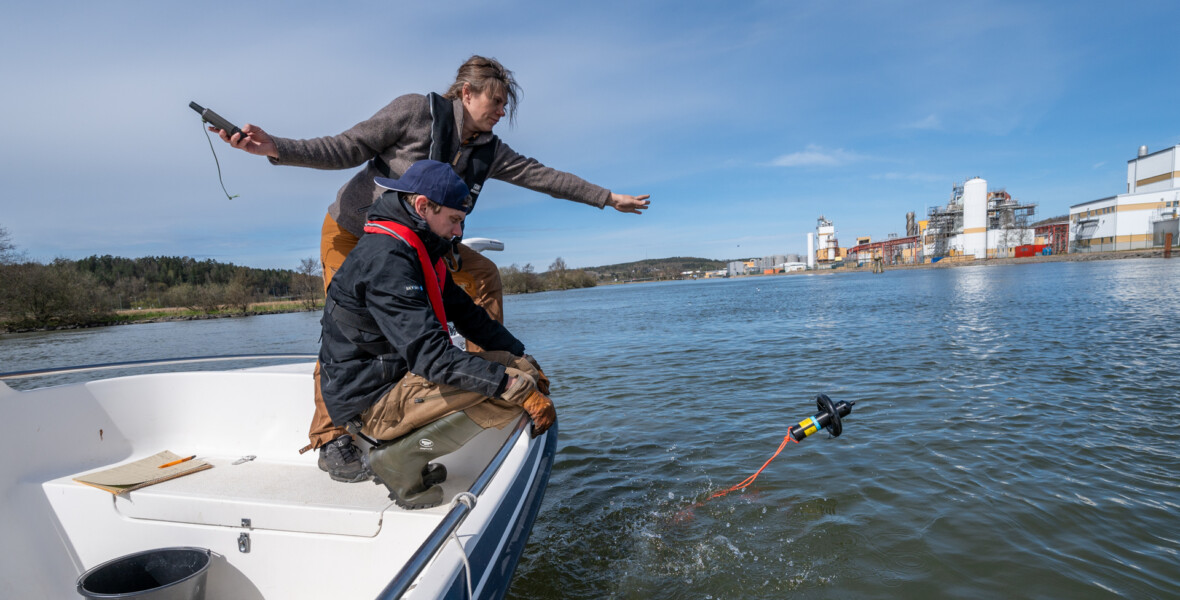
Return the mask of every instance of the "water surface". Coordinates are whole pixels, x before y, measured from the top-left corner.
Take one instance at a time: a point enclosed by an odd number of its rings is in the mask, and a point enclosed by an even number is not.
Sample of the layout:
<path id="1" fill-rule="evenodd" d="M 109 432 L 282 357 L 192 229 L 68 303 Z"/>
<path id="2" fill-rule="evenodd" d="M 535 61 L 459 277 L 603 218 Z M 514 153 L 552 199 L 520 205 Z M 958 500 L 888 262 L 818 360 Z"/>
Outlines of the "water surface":
<path id="1" fill-rule="evenodd" d="M 1180 359 L 1180 261 L 1140 259 L 861 273 L 845 273 L 627 285 L 508 297 L 508 323 L 550 375 L 561 424 L 559 453 L 542 510 L 509 594 L 514 598 L 1119 598 L 1164 598 L 1180 596 L 1180 408 L 1176 382 Z M 315 352 L 319 315 L 304 313 L 223 320 L 151 324 L 0 337 L 0 359 L 8 370 L 159 357 L 260 352 Z M 770 457 L 791 425 L 814 413 L 815 393 L 857 402 L 840 438 L 819 434 L 786 448 L 748 489 L 709 501 L 709 495 L 745 479 Z"/>

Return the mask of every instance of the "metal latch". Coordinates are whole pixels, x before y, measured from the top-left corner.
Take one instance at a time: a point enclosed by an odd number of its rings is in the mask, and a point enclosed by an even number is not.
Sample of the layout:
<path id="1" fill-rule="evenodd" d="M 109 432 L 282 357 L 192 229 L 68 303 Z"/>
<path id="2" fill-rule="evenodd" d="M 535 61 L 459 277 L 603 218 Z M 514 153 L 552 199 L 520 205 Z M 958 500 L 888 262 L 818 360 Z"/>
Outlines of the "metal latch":
<path id="1" fill-rule="evenodd" d="M 250 538 L 249 533 L 243 532 L 239 535 L 238 542 L 238 548 L 241 553 L 250 553 Z M 251 520 L 247 518 L 241 519 L 242 527 L 247 528 L 251 528 Z"/>

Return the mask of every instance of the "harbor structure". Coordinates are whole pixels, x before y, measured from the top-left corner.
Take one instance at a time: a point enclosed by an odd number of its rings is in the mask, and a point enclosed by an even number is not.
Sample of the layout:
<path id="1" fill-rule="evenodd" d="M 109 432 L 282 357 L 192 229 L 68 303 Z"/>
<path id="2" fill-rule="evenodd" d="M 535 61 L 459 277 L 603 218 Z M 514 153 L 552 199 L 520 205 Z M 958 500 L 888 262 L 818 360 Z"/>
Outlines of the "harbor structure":
<path id="1" fill-rule="evenodd" d="M 1171 245 L 1179 242 L 1180 226 L 1180 146 L 1174 146 L 1149 154 L 1147 146 L 1141 146 L 1136 157 L 1128 161 L 1126 188 L 1125 193 L 1077 204 L 1070 207 L 1069 222 L 1069 247 L 1071 252 L 1087 252 L 1144 249 L 1165 246 L 1171 233 Z"/>

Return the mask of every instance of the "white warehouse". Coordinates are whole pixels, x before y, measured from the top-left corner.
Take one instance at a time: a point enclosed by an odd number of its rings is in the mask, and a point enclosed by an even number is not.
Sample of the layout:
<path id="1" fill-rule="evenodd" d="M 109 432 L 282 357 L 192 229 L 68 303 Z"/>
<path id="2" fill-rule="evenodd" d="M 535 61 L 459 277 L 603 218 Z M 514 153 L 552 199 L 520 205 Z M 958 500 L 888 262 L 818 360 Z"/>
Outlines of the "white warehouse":
<path id="1" fill-rule="evenodd" d="M 1083 252 L 1140 249 L 1163 246 L 1166 234 L 1171 233 L 1173 246 L 1180 242 L 1178 228 L 1180 205 L 1180 145 L 1149 154 L 1143 145 L 1135 159 L 1128 161 L 1126 193 L 1074 205 L 1070 209 L 1070 227 L 1069 232 L 1070 252 Z"/>

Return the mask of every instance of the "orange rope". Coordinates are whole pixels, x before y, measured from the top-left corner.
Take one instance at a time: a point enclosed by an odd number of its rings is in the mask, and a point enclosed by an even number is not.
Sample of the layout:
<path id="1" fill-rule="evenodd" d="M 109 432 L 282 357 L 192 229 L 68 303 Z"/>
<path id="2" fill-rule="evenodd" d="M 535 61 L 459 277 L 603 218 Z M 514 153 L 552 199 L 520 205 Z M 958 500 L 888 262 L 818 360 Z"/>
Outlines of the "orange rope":
<path id="1" fill-rule="evenodd" d="M 776 451 L 755 473 L 746 479 L 730 488 L 712 495 L 709 499 L 711 499 L 723 496 L 733 491 L 747 487 L 752 484 L 758 476 L 779 454 L 786 446 L 791 441 L 798 443 L 791 435 L 792 426 Z"/>

